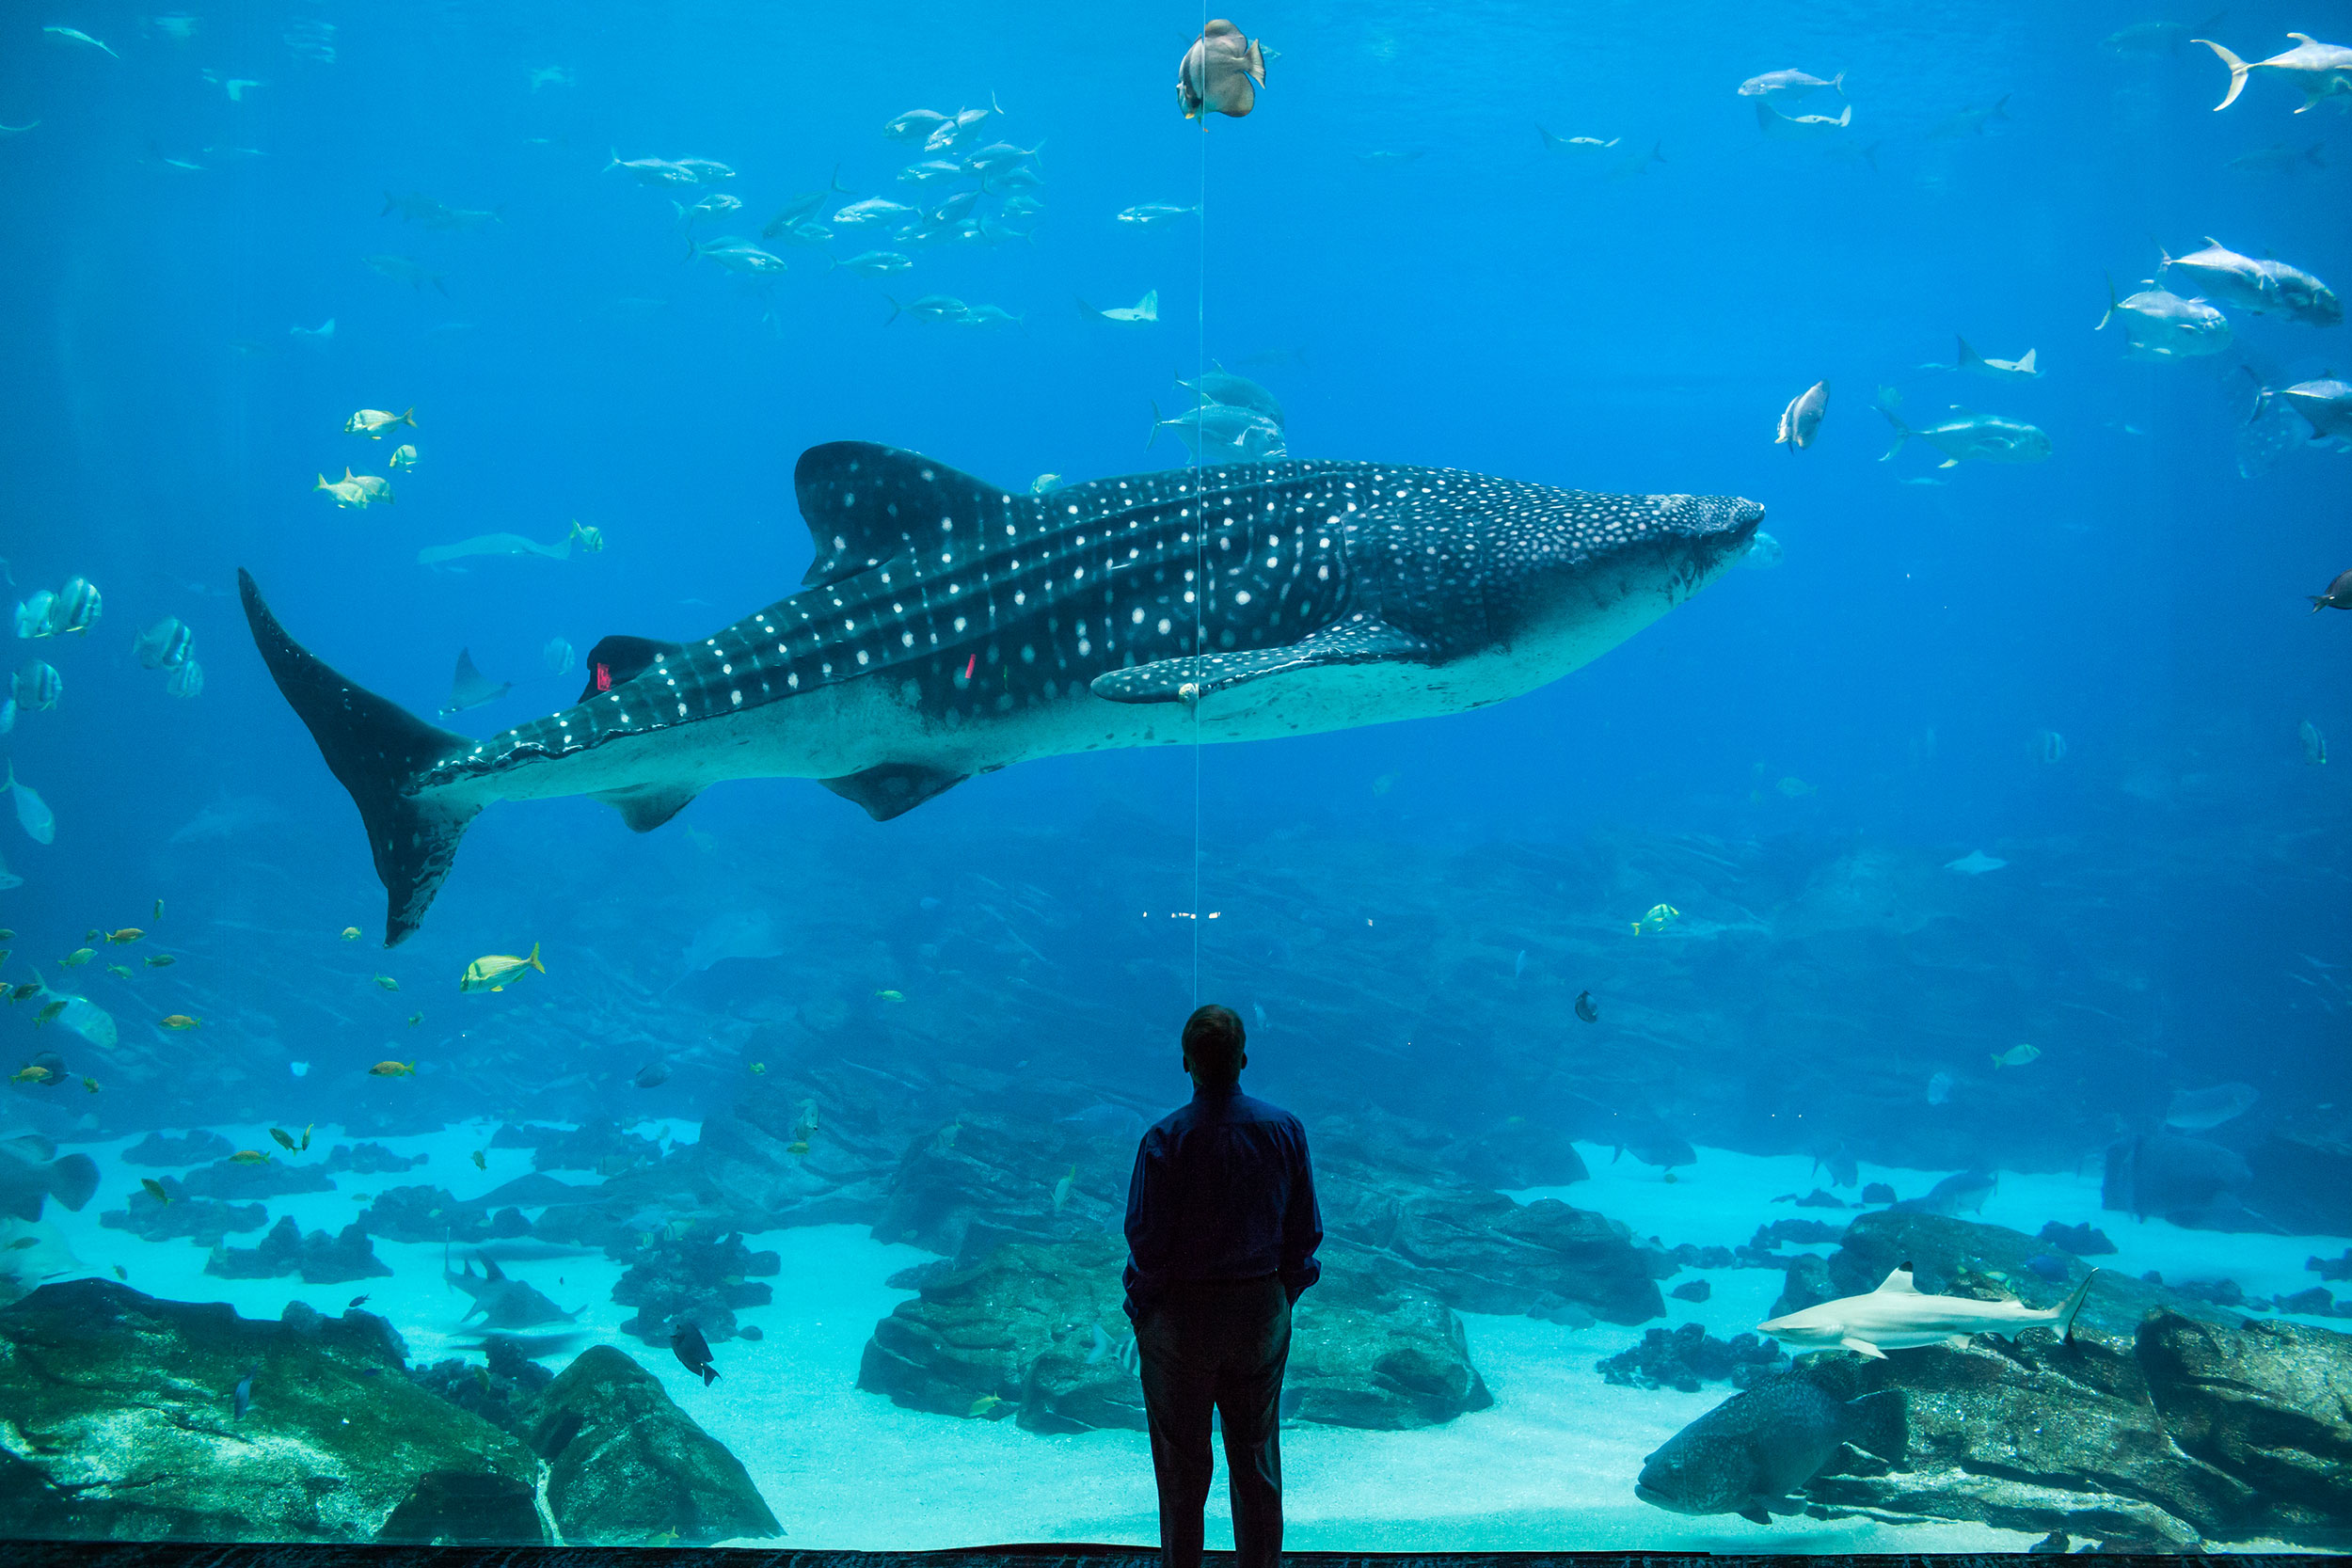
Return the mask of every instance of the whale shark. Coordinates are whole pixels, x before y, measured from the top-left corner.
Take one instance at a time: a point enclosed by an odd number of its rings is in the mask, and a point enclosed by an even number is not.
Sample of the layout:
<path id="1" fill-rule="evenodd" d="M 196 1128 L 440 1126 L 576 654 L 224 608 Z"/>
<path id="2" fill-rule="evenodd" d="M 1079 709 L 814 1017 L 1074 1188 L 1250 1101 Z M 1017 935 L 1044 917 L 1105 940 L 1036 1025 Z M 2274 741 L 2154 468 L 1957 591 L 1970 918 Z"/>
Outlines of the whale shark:
<path id="1" fill-rule="evenodd" d="M 1531 691 L 1590 661 L 1688 599 L 1745 553 L 1765 510 L 1741 497 L 1593 494 L 1439 468 L 1319 459 L 1242 462 L 1072 483 L 1042 496 L 1004 489 L 911 451 L 834 441 L 801 455 L 794 485 L 816 551 L 800 590 L 692 643 L 609 635 L 590 652 L 585 687 L 573 706 L 480 741 L 439 729 L 346 678 L 289 637 L 243 570 L 241 598 L 264 663 L 359 811 L 387 895 L 386 946 L 416 931 L 473 816 L 494 801 L 590 796 L 613 805 L 632 831 L 659 828 L 713 783 L 745 778 L 810 778 L 885 821 L 977 775 L 1044 756 L 1143 746 L 1255 740 L 1466 711 Z"/>

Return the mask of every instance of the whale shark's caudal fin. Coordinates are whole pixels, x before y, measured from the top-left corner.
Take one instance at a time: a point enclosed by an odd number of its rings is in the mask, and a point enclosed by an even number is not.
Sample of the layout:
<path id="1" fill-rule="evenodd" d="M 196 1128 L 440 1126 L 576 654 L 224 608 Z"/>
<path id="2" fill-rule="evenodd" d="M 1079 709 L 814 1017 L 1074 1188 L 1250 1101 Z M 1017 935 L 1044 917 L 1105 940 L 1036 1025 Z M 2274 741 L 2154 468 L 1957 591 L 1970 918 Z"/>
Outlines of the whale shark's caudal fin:
<path id="1" fill-rule="evenodd" d="M 396 945 L 415 930 L 449 869 L 467 823 L 480 807 L 455 805 L 407 792 L 409 784 L 429 767 L 473 745 L 468 738 L 432 726 L 389 701 L 358 688 L 289 637 L 263 601 L 249 572 L 239 570 L 241 598 L 259 651 L 285 698 L 310 729 L 326 763 L 359 809 L 378 874 L 388 893 L 385 945 Z"/>

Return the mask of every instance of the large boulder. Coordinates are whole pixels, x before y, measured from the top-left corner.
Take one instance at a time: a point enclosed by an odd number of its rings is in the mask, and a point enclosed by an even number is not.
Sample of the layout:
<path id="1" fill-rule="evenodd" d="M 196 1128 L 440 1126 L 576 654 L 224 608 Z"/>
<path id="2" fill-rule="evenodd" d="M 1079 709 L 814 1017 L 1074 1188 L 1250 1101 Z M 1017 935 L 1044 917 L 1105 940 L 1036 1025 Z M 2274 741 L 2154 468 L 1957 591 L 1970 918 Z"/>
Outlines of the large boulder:
<path id="1" fill-rule="evenodd" d="M 157 1183 L 166 1189 L 167 1196 L 159 1200 L 143 1187 L 132 1190 L 125 1209 L 101 1212 L 100 1226 L 130 1231 L 148 1241 L 158 1242 L 183 1237 L 207 1247 L 219 1243 L 229 1234 L 258 1230 L 268 1224 L 266 1210 L 260 1202 L 241 1205 L 187 1196 L 176 1178 L 166 1176 Z"/>
<path id="2" fill-rule="evenodd" d="M 624 1353 L 609 1345 L 583 1351 L 539 1397 L 530 1413 L 529 1442 L 548 1465 L 547 1500 L 562 1536 L 569 1544 L 703 1544 L 734 1538 L 779 1536 L 782 1528 L 736 1457 L 704 1431 L 671 1400 L 660 1382 Z"/>
<path id="3" fill-rule="evenodd" d="M 0 1313 L 0 1516 L 9 1536 L 39 1538 L 540 1544 L 545 1538 L 534 1498 L 538 1464 L 514 1438 L 410 1383 L 404 1375 L 404 1349 L 383 1320 L 360 1311 L 327 1320 L 297 1302 L 279 1322 L 243 1319 L 228 1306 L 163 1302 L 111 1281 L 87 1279 L 45 1286 Z M 250 1374 L 248 1407 L 239 1416 L 233 1390 Z"/>
<path id="4" fill-rule="evenodd" d="M 1630 1326 L 1664 1315 L 1657 1280 L 1677 1271 L 1677 1264 L 1659 1252 L 1635 1247 L 1626 1230 L 1599 1214 L 1547 1198 L 1522 1206 L 1502 1194 L 1450 1181 L 1402 1178 L 1355 1161 L 1334 1160 L 1317 1164 L 1318 1196 L 1329 1238 L 1323 1258 L 1433 1295 L 1458 1310 L 1516 1315 L 1571 1302 L 1605 1321 Z"/>
<path id="5" fill-rule="evenodd" d="M 1839 1351 L 1804 1358 L 1804 1372 L 1843 1399 L 1891 1387 L 1905 1392 L 1911 1445 L 1903 1469 L 1866 1461 L 1816 1480 L 1805 1489 L 1821 1513 L 1974 1520 L 2007 1528 L 2150 1544 L 2176 1550 L 2205 1544 L 2275 1539 L 2336 1551 L 2352 1545 L 2352 1336 L 2284 1323 L 2222 1326 L 2158 1307 L 2125 1336 L 2079 1331 L 2071 1345 L 2045 1330 L 2027 1330 L 2013 1345 L 1981 1337 L 1963 1347 L 1932 1346 L 1870 1360 Z"/>
<path id="6" fill-rule="evenodd" d="M 1122 1311 L 1123 1243 L 1093 1234 L 1054 1243 L 1011 1243 L 922 1285 L 920 1293 L 879 1323 L 863 1357 L 858 1385 L 906 1406 L 961 1417 L 1015 1419 L 1026 1429 L 1048 1432 L 1145 1426 L 1134 1337 Z M 1295 1307 L 1286 1399 L 1296 1418 L 1357 1427 L 1401 1429 L 1434 1424 L 1493 1402 L 1469 1358 L 1460 1321 L 1443 1304 L 1416 1290 L 1390 1288 L 1367 1274 L 1327 1265 L 1323 1279 Z"/>
<path id="7" fill-rule="evenodd" d="M 1121 1150 L 1076 1127 L 993 1113 L 965 1114 L 914 1141 L 890 1179 L 882 1212 L 873 1225 L 877 1239 L 910 1243 L 964 1262 L 977 1261 L 1009 1242 L 1052 1242 L 1120 1230 L 1136 1150 L 1130 1142 Z"/>
<path id="8" fill-rule="evenodd" d="M 302 1234 L 292 1215 L 285 1215 L 254 1248 L 237 1248 L 215 1243 L 203 1272 L 226 1278 L 266 1278 L 299 1274 L 307 1284 L 331 1284 L 392 1275 L 393 1270 L 377 1259 L 365 1231 L 356 1222 L 332 1238 L 325 1230 Z"/>

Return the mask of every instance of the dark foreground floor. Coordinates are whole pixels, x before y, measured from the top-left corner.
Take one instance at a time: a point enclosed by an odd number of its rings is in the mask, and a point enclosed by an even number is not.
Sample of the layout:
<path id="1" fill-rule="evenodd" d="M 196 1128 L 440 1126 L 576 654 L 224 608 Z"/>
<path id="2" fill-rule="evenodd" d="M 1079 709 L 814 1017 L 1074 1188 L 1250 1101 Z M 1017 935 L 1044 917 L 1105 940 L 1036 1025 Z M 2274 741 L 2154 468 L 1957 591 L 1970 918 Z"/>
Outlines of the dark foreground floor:
<path id="1" fill-rule="evenodd" d="M 691 1548 L 506 1547 L 8 1542 L 0 1539 L 0 1563 L 9 1568 L 684 1568 L 705 1560 L 730 1568 L 1156 1568 L 1158 1554 L 1129 1546 L 1079 1544 L 1021 1544 L 911 1553 Z M 1699 1553 L 1378 1553 L 1292 1552 L 1285 1568 L 2014 1568 L 2043 1560 L 2022 1555 L 1713 1555 Z M 2249 1568 L 2305 1568 L 2312 1557 L 2244 1554 L 2209 1556 L 2202 1561 Z M 2179 1559 L 2101 1553 L 2101 1565 L 2176 1565 Z M 1208 1568 L 1230 1568 L 1232 1553 L 1211 1552 Z"/>

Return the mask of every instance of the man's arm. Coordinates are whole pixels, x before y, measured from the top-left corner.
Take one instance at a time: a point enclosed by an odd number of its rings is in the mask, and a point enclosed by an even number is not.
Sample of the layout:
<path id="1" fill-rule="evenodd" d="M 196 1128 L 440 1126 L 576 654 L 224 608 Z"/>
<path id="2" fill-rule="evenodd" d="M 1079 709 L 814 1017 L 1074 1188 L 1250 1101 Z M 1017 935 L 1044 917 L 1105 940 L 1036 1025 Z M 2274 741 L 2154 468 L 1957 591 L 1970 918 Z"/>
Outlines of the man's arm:
<path id="1" fill-rule="evenodd" d="M 1124 1226 L 1131 1255 L 1123 1275 L 1129 1315 L 1138 1321 L 1156 1292 L 1169 1251 L 1168 1223 L 1164 1152 L 1149 1131 L 1140 1141 L 1131 1179 Z"/>
<path id="2" fill-rule="evenodd" d="M 1301 1293 L 1318 1280 L 1321 1269 L 1315 1256 L 1324 1235 L 1304 1129 L 1294 1122 L 1295 1165 L 1291 1173 L 1289 1204 L 1283 1218 L 1280 1275 L 1288 1298 L 1294 1305 Z"/>

